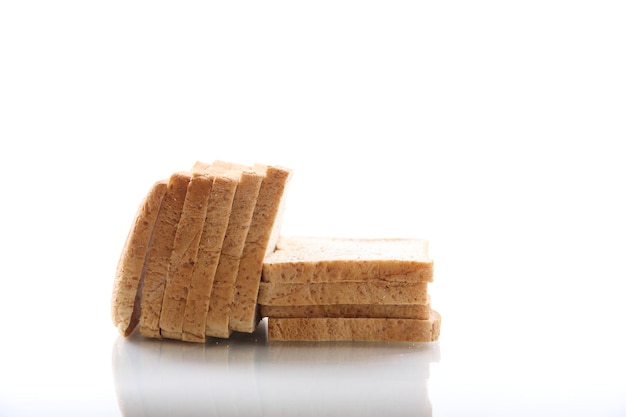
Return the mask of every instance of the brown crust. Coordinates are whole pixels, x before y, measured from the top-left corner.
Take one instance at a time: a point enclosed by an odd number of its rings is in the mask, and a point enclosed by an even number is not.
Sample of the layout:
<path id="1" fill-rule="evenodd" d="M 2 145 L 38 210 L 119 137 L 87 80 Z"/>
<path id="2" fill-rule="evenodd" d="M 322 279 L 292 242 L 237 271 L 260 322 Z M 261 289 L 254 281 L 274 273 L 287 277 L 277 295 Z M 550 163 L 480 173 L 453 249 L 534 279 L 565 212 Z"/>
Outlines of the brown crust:
<path id="1" fill-rule="evenodd" d="M 139 305 L 134 305 L 140 283 L 145 260 L 150 246 L 150 240 L 162 201 L 167 188 L 167 181 L 163 180 L 155 183 L 151 188 L 138 209 L 136 214 L 119 259 L 115 276 L 112 297 L 112 315 L 113 323 L 123 335 L 128 336 L 134 329 L 137 323 L 133 318 L 138 315 Z"/>
<path id="2" fill-rule="evenodd" d="M 268 337 L 270 341 L 355 341 L 432 342 L 439 339 L 441 319 L 439 314 L 432 309 L 429 320 L 409 319 L 373 318 L 268 318 Z"/>
<path id="3" fill-rule="evenodd" d="M 162 207 L 156 220 L 151 249 L 146 261 L 145 274 L 141 297 L 141 306 L 140 329 L 141 334 L 147 337 L 160 338 L 159 321 L 165 285 L 167 278 L 173 246 L 179 220 L 182 212 L 188 184 L 191 178 L 191 174 L 186 172 L 172 174 L 168 183 L 168 187 L 162 202 Z"/>
<path id="4" fill-rule="evenodd" d="M 427 283 L 402 283 L 371 280 L 364 282 L 346 282 L 301 284 L 261 283 L 258 296 L 258 303 L 262 305 L 286 306 L 349 304 L 384 304 L 389 305 L 428 304 Z"/>

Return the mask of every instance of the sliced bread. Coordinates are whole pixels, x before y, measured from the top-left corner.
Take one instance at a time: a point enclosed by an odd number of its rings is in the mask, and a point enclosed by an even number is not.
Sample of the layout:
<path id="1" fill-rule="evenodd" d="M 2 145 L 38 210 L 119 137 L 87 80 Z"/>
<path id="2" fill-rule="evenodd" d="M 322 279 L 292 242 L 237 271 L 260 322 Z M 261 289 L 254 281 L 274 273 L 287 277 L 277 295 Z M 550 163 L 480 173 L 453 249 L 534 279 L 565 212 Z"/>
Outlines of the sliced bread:
<path id="1" fill-rule="evenodd" d="M 298 237 L 280 237 L 275 251 L 267 256 L 264 261 L 262 278 L 263 282 L 293 283 L 333 282 L 346 281 L 365 281 L 373 279 L 408 282 L 430 282 L 433 278 L 433 262 L 428 255 L 428 241 L 419 239 L 361 239 Z"/>
<path id="2" fill-rule="evenodd" d="M 171 175 L 162 203 L 160 211 L 155 224 L 151 249 L 146 260 L 145 271 L 141 296 L 140 332 L 146 337 L 161 338 L 159 323 L 164 291 L 178 224 L 182 212 L 188 185 L 191 178 L 191 172 L 179 172 Z"/>
<path id="3" fill-rule="evenodd" d="M 428 319 L 430 314 L 430 304 L 391 305 L 345 304 L 336 304 L 334 305 L 316 305 L 294 306 L 272 306 L 260 305 L 260 311 L 261 317 L 280 318 L 334 318 L 346 317 L 355 318 L 399 318 Z"/>
<path id="4" fill-rule="evenodd" d="M 274 229 L 279 228 L 280 224 L 276 222 L 291 174 L 291 170 L 273 166 L 268 166 L 265 170 L 265 177 L 262 181 L 250 226 L 243 249 L 235 283 L 235 290 L 231 304 L 229 319 L 229 328 L 233 331 L 252 333 L 259 323 L 259 316 L 257 308 L 257 299 L 265 254 L 274 250 L 275 242 L 271 242 L 272 236 L 279 236 Z M 266 167 L 257 164 L 254 169 L 258 170 Z"/>
<path id="5" fill-rule="evenodd" d="M 125 243 L 117 265 L 112 296 L 112 318 L 114 324 L 124 336 L 128 336 L 134 329 L 138 323 L 139 306 L 138 294 L 141 290 L 140 284 L 143 278 L 145 260 L 149 250 L 152 235 L 163 197 L 167 189 L 167 181 L 158 181 L 151 188 L 138 209 Z"/>
<path id="6" fill-rule="evenodd" d="M 161 330 L 161 336 L 176 339 L 181 339 L 184 312 L 192 274 L 197 261 L 199 247 L 203 236 L 203 230 L 207 213 L 209 195 L 213 186 L 214 177 L 210 175 L 202 175 L 194 173 L 189 183 L 181 216 L 177 228 L 170 260 L 170 264 L 165 287 L 159 325 Z"/>
<path id="7" fill-rule="evenodd" d="M 441 317 L 436 311 L 431 310 L 429 318 L 425 320 L 415 319 L 365 318 L 268 318 L 268 337 L 270 341 L 370 341 L 419 342 L 430 342 L 438 340 L 440 331 Z"/>
<path id="8" fill-rule="evenodd" d="M 414 304 L 428 304 L 427 283 L 401 282 L 389 282 L 377 280 L 361 282 L 341 282 L 325 283 L 291 284 L 261 282 L 258 297 L 258 304 L 272 306 L 295 306 L 318 305 L 349 304 L 399 305 Z"/>
<path id="9" fill-rule="evenodd" d="M 215 169 L 211 167 L 204 171 L 208 175 L 214 177 L 214 183 L 208 199 L 208 207 L 197 261 L 194 266 L 184 312 L 184 320 L 182 320 L 182 340 L 196 342 L 205 342 L 205 324 L 216 271 L 225 239 L 227 228 L 232 211 L 232 206 L 239 180 L 239 176 L 231 172 Z"/>

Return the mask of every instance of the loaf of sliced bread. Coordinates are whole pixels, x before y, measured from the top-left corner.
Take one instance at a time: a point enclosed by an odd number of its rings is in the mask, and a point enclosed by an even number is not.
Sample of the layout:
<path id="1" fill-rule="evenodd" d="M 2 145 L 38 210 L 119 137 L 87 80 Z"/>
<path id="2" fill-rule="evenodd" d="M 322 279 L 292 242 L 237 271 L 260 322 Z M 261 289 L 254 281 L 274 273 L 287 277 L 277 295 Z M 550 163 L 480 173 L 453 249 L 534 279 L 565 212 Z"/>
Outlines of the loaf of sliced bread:
<path id="1" fill-rule="evenodd" d="M 280 237 L 275 251 L 267 256 L 264 261 L 262 278 L 263 282 L 288 283 L 302 283 L 379 280 L 409 282 L 431 282 L 433 277 L 433 262 L 428 255 L 428 241 L 420 239 L 358 239 L 303 237 Z"/>
<path id="2" fill-rule="evenodd" d="M 113 323 L 123 335 L 128 336 L 138 324 L 140 307 L 139 295 L 141 290 L 140 285 L 143 278 L 145 260 L 149 250 L 152 235 L 163 197 L 167 189 L 167 181 L 158 181 L 151 188 L 138 209 L 124 245 L 117 265 L 112 296 L 112 315 Z"/>
<path id="3" fill-rule="evenodd" d="M 436 311 L 431 310 L 429 318 L 425 320 L 415 319 L 373 318 L 268 318 L 268 337 L 270 341 L 378 341 L 383 342 L 387 341 L 402 342 L 430 342 L 438 340 L 440 331 L 441 317 Z"/>
<path id="4" fill-rule="evenodd" d="M 262 282 L 259 289 L 258 304 L 272 306 L 295 306 L 318 305 L 349 304 L 399 305 L 414 304 L 419 304 L 423 305 L 428 303 L 427 283 L 415 282 L 389 282 L 378 280 L 372 280 L 363 282 L 346 282 L 295 284 L 272 283 Z"/>

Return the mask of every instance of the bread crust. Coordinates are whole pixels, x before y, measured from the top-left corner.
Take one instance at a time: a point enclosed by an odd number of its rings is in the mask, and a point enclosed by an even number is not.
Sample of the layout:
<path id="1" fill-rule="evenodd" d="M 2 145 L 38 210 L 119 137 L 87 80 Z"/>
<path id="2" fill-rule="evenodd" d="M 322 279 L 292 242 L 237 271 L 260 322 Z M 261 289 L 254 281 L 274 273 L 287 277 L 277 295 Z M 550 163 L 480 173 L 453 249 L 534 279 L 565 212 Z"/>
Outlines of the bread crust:
<path id="1" fill-rule="evenodd" d="M 112 295 L 112 316 L 113 322 L 123 336 L 128 336 L 134 329 L 138 320 L 139 305 L 135 305 L 140 283 L 143 278 L 144 264 L 150 247 L 150 243 L 155 224 L 161 205 L 162 200 L 167 188 L 167 180 L 162 180 L 155 183 L 144 198 L 138 209 L 124 245 L 117 265 Z"/>
<path id="2" fill-rule="evenodd" d="M 168 183 L 167 190 L 163 198 L 161 209 L 157 218 L 153 236 L 151 249 L 146 261 L 145 274 L 141 297 L 140 331 L 143 336 L 155 338 L 161 338 L 159 322 L 165 286 L 169 271 L 170 259 L 179 220 L 181 216 L 188 185 L 192 174 L 188 172 L 179 172 L 171 175 Z"/>
<path id="3" fill-rule="evenodd" d="M 432 342 L 438 340 L 440 332 L 441 318 L 438 312 L 432 309 L 428 320 L 413 319 L 365 318 L 268 318 L 268 337 L 270 341 L 369 341 L 392 342 Z"/>
<path id="4" fill-rule="evenodd" d="M 266 169 L 266 176 L 262 182 L 244 247 L 235 282 L 235 290 L 231 304 L 229 323 L 230 330 L 250 333 L 254 331 L 260 320 L 257 308 L 257 299 L 263 266 L 263 260 L 267 252 L 275 250 L 271 241 L 272 236 L 279 236 L 275 228 L 280 228 L 280 224 L 276 222 L 287 186 L 291 176 L 291 170 L 269 165 Z M 257 164 L 256 169 L 264 167 Z"/>
<path id="5" fill-rule="evenodd" d="M 414 283 L 390 282 L 375 280 L 361 282 L 342 282 L 301 284 L 261 283 L 258 296 L 258 303 L 262 305 L 283 306 L 324 305 L 341 304 L 364 304 L 385 305 L 428 304 L 427 283 Z"/>

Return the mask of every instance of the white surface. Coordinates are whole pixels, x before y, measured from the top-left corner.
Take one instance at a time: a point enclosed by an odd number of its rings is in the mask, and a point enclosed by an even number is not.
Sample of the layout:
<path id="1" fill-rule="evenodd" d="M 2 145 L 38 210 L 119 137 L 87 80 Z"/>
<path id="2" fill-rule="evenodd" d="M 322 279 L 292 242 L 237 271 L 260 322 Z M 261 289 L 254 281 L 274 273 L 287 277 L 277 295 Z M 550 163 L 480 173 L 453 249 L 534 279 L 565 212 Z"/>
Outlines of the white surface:
<path id="1" fill-rule="evenodd" d="M 412 414 L 453 415 L 532 415 L 617 416 L 626 414 L 625 263 L 624 140 L 626 136 L 626 12 L 618 2 L 441 2 L 437 3 L 320 1 L 304 5 L 292 2 L 203 4 L 46 2 L 1 2 L 0 9 L 0 171 L 3 181 L 0 215 L 2 274 L 0 281 L 0 416 L 53 415 L 120 415 L 125 403 L 140 415 L 218 414 L 231 415 L 322 414 Z M 277 347 L 263 344 L 263 334 L 202 346 L 119 338 L 109 319 L 110 295 L 115 264 L 137 205 L 152 182 L 199 160 L 217 159 L 281 164 L 295 169 L 285 217 L 283 234 L 330 236 L 400 236 L 428 238 L 435 265 L 432 304 L 443 316 L 441 342 L 435 347 L 369 346 Z M 180 410 L 180 403 L 198 404 L 194 409 Z M 272 384 L 290 391 L 272 391 Z"/>

